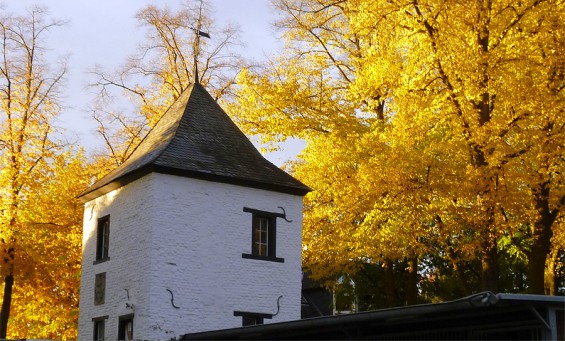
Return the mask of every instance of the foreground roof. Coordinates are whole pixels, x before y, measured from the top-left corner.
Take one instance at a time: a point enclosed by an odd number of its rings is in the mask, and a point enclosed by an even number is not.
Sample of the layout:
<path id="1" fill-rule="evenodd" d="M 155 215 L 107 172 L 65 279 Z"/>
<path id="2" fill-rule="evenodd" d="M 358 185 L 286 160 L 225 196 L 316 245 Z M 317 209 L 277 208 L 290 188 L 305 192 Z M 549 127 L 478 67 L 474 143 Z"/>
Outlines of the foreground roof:
<path id="1" fill-rule="evenodd" d="M 441 303 L 417 305 L 349 314 L 311 318 L 292 321 L 188 334 L 184 335 L 180 340 L 343 340 L 347 339 L 362 340 L 557 340 L 565 337 L 565 297 L 534 295 L 504 294 L 495 294 L 491 292 L 484 292 L 457 300 Z"/>
<path id="2" fill-rule="evenodd" d="M 121 165 L 101 179 L 80 195 L 81 199 L 87 201 L 114 190 L 151 172 L 157 172 L 257 188 L 298 195 L 305 195 L 309 188 L 264 158 L 204 88 L 199 83 L 190 85 L 173 104 L 127 160 Z"/>

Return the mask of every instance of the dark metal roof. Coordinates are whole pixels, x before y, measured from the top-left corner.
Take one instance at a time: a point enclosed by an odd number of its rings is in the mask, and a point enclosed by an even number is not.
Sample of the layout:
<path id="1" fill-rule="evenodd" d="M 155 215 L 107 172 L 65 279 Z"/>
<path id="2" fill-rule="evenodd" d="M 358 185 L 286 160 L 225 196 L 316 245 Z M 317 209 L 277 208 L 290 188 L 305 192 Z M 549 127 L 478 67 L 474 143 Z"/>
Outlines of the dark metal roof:
<path id="1" fill-rule="evenodd" d="M 304 196 L 310 189 L 306 186 L 264 158 L 204 88 L 199 84 L 194 84 L 185 90 L 125 162 L 86 190 L 80 197 L 86 201 L 90 200 L 152 172 L 158 172 L 270 190 Z"/>
<path id="2" fill-rule="evenodd" d="M 484 292 L 453 301 L 394 308 L 342 315 L 318 317 L 292 321 L 187 334 L 180 340 L 343 340 L 347 339 L 362 340 L 524 340 L 561 339 L 557 335 L 564 337 L 563 309 L 565 309 L 565 298 L 552 296 L 503 294 L 494 294 L 490 292 Z"/>

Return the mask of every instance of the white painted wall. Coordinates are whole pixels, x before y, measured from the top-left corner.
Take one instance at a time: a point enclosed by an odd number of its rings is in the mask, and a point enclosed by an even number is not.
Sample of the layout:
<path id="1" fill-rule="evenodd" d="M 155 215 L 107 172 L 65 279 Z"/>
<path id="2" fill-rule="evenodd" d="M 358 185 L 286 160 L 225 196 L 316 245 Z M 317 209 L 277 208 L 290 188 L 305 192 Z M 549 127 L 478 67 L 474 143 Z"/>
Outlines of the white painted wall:
<path id="1" fill-rule="evenodd" d="M 155 218 L 156 204 L 151 198 L 154 184 L 150 177 L 145 177 L 86 203 L 85 208 L 83 228 L 83 249 L 79 325 L 79 340 L 92 340 L 93 332 L 93 325 L 92 318 L 108 315 L 106 322 L 106 338 L 113 341 L 117 338 L 118 322 L 118 316 L 134 313 L 132 309 L 126 307 L 126 303 L 134 304 L 136 316 L 142 317 L 148 315 L 149 296 L 149 269 L 150 229 Z M 110 260 L 94 265 L 96 248 L 96 231 L 98 218 L 110 215 L 110 229 L 109 256 Z M 94 306 L 94 279 L 96 273 L 106 272 L 106 289 L 105 304 Z M 130 300 L 126 299 L 129 291 Z"/>
<path id="2" fill-rule="evenodd" d="M 79 325 L 79 340 L 87 340 L 92 338 L 92 317 L 108 315 L 106 330 L 106 339 L 114 339 L 117 335 L 118 316 L 134 313 L 134 337 L 147 340 L 168 340 L 186 333 L 241 326 L 242 317 L 232 316 L 235 310 L 273 314 L 277 313 L 277 298 L 282 295 L 279 314 L 270 319 L 265 319 L 265 323 L 300 319 L 302 197 L 257 189 L 161 174 L 152 173 L 119 189 L 87 203 L 85 213 L 83 271 Z M 241 258 L 242 253 L 251 253 L 251 213 L 243 212 L 243 207 L 282 213 L 278 206 L 284 207 L 291 224 L 277 217 L 277 257 L 285 258 L 283 263 Z M 95 250 L 95 233 L 97 218 L 111 214 L 110 261 L 92 266 Z M 94 307 L 94 274 L 107 271 L 106 304 Z M 127 287 L 130 294 L 130 303 L 134 303 L 134 309 L 125 309 Z M 175 308 L 171 303 L 171 295 L 166 289 L 173 291 Z"/>

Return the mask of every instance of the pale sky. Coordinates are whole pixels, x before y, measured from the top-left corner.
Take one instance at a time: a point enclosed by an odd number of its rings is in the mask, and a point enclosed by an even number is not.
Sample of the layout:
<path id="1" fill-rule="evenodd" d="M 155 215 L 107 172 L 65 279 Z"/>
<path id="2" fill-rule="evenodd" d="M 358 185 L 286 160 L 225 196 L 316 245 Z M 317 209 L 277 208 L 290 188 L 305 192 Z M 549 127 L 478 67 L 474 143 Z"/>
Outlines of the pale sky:
<path id="1" fill-rule="evenodd" d="M 127 56 L 133 54 L 137 45 L 144 37 L 144 33 L 140 31 L 134 17 L 137 11 L 149 4 L 161 7 L 179 8 L 183 4 L 183 0 L 99 0 L 95 1 L 77 0 L 0 0 L 8 12 L 23 15 L 25 10 L 37 5 L 46 7 L 54 18 L 68 21 L 68 24 L 49 33 L 50 40 L 47 45 L 53 55 L 58 56 L 69 55 L 69 68 L 66 79 L 64 104 L 68 107 L 60 118 L 59 124 L 65 128 L 70 139 L 78 141 L 89 151 L 101 145 L 103 141 L 95 134 L 96 124 L 89 116 L 88 110 L 93 97 L 85 87 L 90 79 L 86 72 L 96 64 L 102 65 L 106 71 L 113 70 L 123 62 Z M 267 55 L 273 55 L 280 44 L 272 24 L 277 15 L 268 0 L 208 0 L 214 10 L 214 18 L 220 28 L 229 23 L 237 25 L 241 28 L 241 39 L 246 45 L 242 53 L 244 57 L 260 61 Z M 269 160 L 280 165 L 286 158 L 297 153 L 299 146 L 287 146 L 286 152 L 269 155 Z"/>

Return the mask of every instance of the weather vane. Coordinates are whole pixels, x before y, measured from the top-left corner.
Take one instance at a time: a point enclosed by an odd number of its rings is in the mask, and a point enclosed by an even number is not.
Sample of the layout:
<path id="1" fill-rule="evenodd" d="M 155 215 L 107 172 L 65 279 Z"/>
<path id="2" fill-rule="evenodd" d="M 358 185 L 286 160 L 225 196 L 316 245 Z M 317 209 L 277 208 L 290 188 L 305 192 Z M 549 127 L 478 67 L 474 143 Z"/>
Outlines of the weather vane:
<path id="1" fill-rule="evenodd" d="M 210 38 L 209 34 L 198 29 L 194 29 L 196 36 L 195 40 L 194 59 L 194 83 L 199 83 L 198 68 L 197 61 L 199 53 L 200 45 L 200 36 L 208 38 Z"/>
<path id="2" fill-rule="evenodd" d="M 199 81 L 197 61 L 200 50 L 200 39 L 201 35 L 203 37 L 210 38 L 210 35 L 206 32 L 200 30 L 201 26 L 202 18 L 202 0 L 200 5 L 198 23 L 197 21 L 198 26 L 196 28 L 192 28 L 196 34 L 194 44 L 194 84 L 199 83 Z"/>

